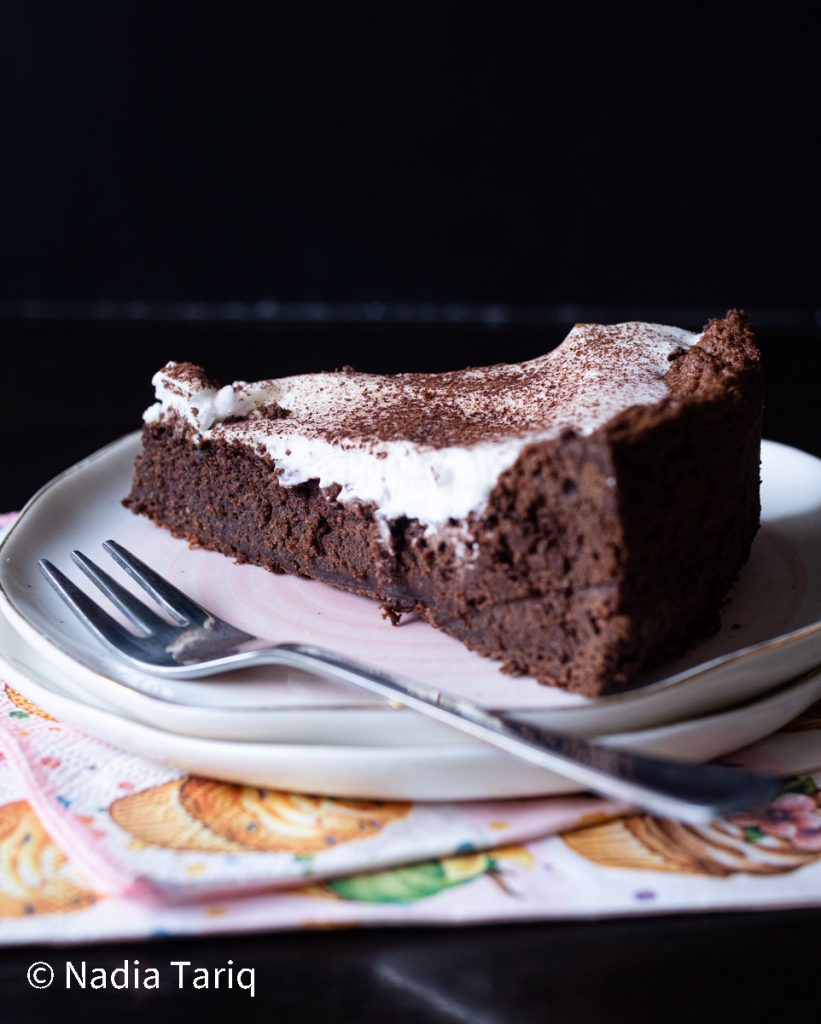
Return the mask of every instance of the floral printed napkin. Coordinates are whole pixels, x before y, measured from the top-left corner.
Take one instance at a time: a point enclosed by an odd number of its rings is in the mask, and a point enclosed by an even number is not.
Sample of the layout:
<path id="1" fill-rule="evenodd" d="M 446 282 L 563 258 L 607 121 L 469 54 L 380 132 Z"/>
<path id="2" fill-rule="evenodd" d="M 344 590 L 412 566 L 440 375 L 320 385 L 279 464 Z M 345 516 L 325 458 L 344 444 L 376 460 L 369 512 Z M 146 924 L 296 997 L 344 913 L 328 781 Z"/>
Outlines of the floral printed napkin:
<path id="1" fill-rule="evenodd" d="M 821 703 L 769 739 L 729 759 L 735 762 L 774 770 L 790 778 L 782 795 L 756 816 L 743 815 L 698 828 L 663 821 L 590 795 L 447 805 L 329 799 L 237 785 L 186 775 L 121 751 L 54 720 L 11 687 L 0 682 L 0 943 L 84 942 L 157 936 L 371 924 L 465 924 L 505 920 L 814 905 L 821 899 Z"/>

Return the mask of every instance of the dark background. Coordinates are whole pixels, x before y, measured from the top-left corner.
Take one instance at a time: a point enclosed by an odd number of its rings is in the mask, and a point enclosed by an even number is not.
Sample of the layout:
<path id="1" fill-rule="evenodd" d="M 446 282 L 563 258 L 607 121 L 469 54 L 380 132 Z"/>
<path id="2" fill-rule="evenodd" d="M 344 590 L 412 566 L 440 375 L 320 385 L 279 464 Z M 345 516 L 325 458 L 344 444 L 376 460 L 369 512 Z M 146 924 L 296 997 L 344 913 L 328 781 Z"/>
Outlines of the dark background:
<path id="1" fill-rule="evenodd" d="M 15 507 L 62 467 L 134 426 L 151 398 L 150 377 L 168 358 L 194 360 L 228 381 L 351 365 L 368 370 L 433 370 L 533 356 L 558 343 L 575 320 L 653 319 L 695 328 L 734 305 L 746 308 L 760 329 L 768 373 L 767 434 L 821 453 L 821 434 L 800 410 L 817 403 L 821 263 L 815 34 L 810 26 L 773 10 L 739 19 L 666 9 L 641 14 L 586 4 L 500 6 L 422 5 L 65 4 L 26 0 L 0 9 L 3 159 L 0 165 L 0 339 L 5 345 L 0 423 L 15 464 L 0 476 L 0 507 Z"/>
<path id="2" fill-rule="evenodd" d="M 817 41 L 813 28 L 770 7 L 733 19 L 715 4 L 705 20 L 684 7 L 632 14 L 621 5 L 545 5 L 237 4 L 63 3 L 17 0 L 0 11 L 0 55 L 5 113 L 2 298 L 9 312 L 60 309 L 140 310 L 140 304 L 232 304 L 235 312 L 265 316 L 279 303 L 463 303 L 541 308 L 567 304 L 725 308 L 728 304 L 809 313 L 818 306 Z"/>
<path id="3" fill-rule="evenodd" d="M 817 34 L 782 8 L 745 9 L 743 20 L 667 5 L 638 17 L 614 5 L 437 5 L 54 3 L 17 0 L 0 8 L 0 452 L 0 510 L 19 506 L 46 479 L 107 441 L 135 427 L 151 398 L 150 375 L 169 358 L 197 360 L 227 381 L 352 365 L 369 370 L 435 369 L 530 357 L 558 343 L 574 320 L 655 319 L 695 328 L 734 305 L 746 308 L 759 328 L 767 376 L 766 434 L 819 454 L 819 254 Z M 238 952 L 269 973 L 251 1014 L 229 999 L 198 1001 L 198 1020 L 240 1011 L 244 1018 L 376 1021 L 689 1020 L 709 1006 L 751 1021 L 790 1011 L 810 975 L 818 912 L 434 931 L 219 939 L 174 949 L 175 955 L 217 965 Z M 60 994 L 29 993 L 21 979 L 34 951 L 17 950 L 0 957 L 1 999 L 14 1020 L 55 1019 Z M 159 1002 L 96 994 L 100 1019 L 162 1013 Z M 165 948 L 135 946 L 93 951 L 96 963 L 165 956 Z M 164 1009 L 177 1020 L 185 1009 L 174 999 Z"/>

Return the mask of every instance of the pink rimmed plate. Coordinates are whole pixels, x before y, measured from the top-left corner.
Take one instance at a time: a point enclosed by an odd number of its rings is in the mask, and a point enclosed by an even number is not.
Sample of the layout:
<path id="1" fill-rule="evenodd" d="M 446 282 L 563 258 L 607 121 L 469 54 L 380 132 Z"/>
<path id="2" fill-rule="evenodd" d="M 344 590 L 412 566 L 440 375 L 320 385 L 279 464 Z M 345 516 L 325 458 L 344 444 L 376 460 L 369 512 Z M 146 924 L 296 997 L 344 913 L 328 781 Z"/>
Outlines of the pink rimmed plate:
<path id="1" fill-rule="evenodd" d="M 762 444 L 763 524 L 751 557 L 729 597 L 720 633 L 699 645 L 686 657 L 665 664 L 634 691 L 594 701 L 500 673 L 497 663 L 472 653 L 456 641 L 417 620 L 392 628 L 374 603 L 314 582 L 235 564 L 218 554 L 193 549 L 122 507 L 140 438 L 130 434 L 61 474 L 32 498 L 0 546 L 0 612 L 31 650 L 48 660 L 52 673 L 82 698 L 171 733 L 227 740 L 325 744 L 414 745 L 468 743 L 447 728 L 359 693 L 289 669 L 263 668 L 197 682 L 161 680 L 126 667 L 92 639 L 60 602 L 36 569 L 37 560 L 45 556 L 66 569 L 73 547 L 105 562 L 99 544 L 112 536 L 154 565 L 204 605 L 248 631 L 269 639 L 315 643 L 475 700 L 487 707 L 513 710 L 534 721 L 590 736 L 643 729 L 705 715 L 751 700 L 821 663 L 821 460 L 771 441 Z"/>

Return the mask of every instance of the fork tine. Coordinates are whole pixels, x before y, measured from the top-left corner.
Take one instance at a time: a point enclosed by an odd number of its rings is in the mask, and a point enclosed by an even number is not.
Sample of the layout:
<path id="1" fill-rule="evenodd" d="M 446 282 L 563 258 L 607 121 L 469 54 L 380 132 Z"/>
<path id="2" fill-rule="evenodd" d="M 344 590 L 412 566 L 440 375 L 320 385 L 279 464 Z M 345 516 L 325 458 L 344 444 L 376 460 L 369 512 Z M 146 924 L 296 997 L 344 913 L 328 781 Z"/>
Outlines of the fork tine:
<path id="1" fill-rule="evenodd" d="M 72 559 L 86 575 L 129 620 L 149 633 L 167 631 L 171 628 L 168 623 L 121 585 L 80 551 L 74 550 L 71 554 Z"/>
<path id="2" fill-rule="evenodd" d="M 48 560 L 42 559 L 37 563 L 43 574 L 58 594 L 89 630 L 106 643 L 121 649 L 132 644 L 136 638 L 100 607 Z"/>
<path id="3" fill-rule="evenodd" d="M 103 543 L 103 547 L 114 560 L 138 583 L 180 624 L 190 623 L 197 624 L 215 618 L 208 611 L 199 605 L 117 542 L 109 539 Z"/>

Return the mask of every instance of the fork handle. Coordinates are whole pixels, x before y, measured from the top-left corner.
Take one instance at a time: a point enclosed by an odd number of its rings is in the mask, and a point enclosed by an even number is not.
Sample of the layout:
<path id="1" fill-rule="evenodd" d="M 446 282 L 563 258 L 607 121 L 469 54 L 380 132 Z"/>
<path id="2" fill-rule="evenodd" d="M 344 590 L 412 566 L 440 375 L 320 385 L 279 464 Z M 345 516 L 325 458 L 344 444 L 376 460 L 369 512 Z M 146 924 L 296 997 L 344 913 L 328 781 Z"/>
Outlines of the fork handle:
<path id="1" fill-rule="evenodd" d="M 781 780 L 774 776 L 713 765 L 687 764 L 595 744 L 578 737 L 530 725 L 508 714 L 487 711 L 468 700 L 454 698 L 433 689 L 398 679 L 320 648 L 298 644 L 283 644 L 253 652 L 254 662 L 286 663 L 375 693 L 453 727 L 536 766 L 550 769 L 608 797 L 640 806 L 658 816 L 698 824 L 737 811 L 748 809 L 774 798 L 782 788 Z"/>

